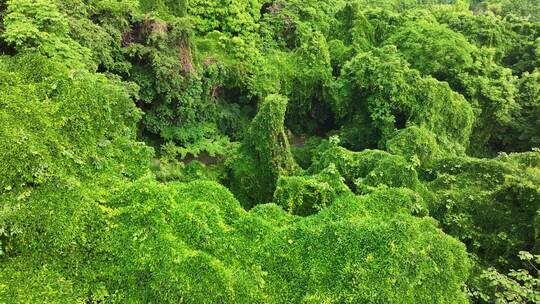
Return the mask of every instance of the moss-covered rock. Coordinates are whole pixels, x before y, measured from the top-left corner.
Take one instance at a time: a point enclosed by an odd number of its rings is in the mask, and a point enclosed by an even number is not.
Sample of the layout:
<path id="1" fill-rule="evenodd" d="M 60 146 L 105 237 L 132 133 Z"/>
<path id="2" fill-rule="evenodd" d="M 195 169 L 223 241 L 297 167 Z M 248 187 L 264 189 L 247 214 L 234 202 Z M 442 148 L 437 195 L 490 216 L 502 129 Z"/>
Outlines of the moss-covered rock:
<path id="1" fill-rule="evenodd" d="M 337 196 L 351 191 L 344 183 L 344 181 L 333 163 L 327 168 L 312 176 L 283 176 L 278 179 L 273 202 L 280 206 L 288 212 L 292 214 L 301 215 L 309 215 L 317 212 L 329 206 Z"/>
<path id="2" fill-rule="evenodd" d="M 269 202 L 272 197 L 278 177 L 282 175 L 290 175 L 299 169 L 293 158 L 290 148 L 287 135 L 284 128 L 284 120 L 287 103 L 287 98 L 277 95 L 270 95 L 261 103 L 259 111 L 249 127 L 244 141 L 237 154 L 229 160 L 231 171 L 231 177 L 230 186 L 231 190 L 248 209 L 256 204 Z"/>
<path id="3" fill-rule="evenodd" d="M 414 165 L 408 162 L 401 156 L 378 150 L 365 150 L 361 152 L 354 152 L 330 143 L 323 143 L 320 148 L 320 153 L 312 166 L 309 170 L 312 172 L 319 172 L 333 163 L 336 168 L 344 179 L 346 184 L 356 193 L 360 194 L 369 192 L 374 188 L 383 186 L 390 187 L 404 187 L 414 190 L 418 190 L 421 186 Z"/>
<path id="4" fill-rule="evenodd" d="M 435 159 L 444 156 L 455 154 L 451 147 L 442 147 L 437 143 L 436 136 L 431 132 L 422 127 L 412 126 L 407 128 L 397 131 L 392 136 L 386 143 L 387 149 L 390 153 L 403 156 L 408 160 L 412 162 L 429 163 Z"/>

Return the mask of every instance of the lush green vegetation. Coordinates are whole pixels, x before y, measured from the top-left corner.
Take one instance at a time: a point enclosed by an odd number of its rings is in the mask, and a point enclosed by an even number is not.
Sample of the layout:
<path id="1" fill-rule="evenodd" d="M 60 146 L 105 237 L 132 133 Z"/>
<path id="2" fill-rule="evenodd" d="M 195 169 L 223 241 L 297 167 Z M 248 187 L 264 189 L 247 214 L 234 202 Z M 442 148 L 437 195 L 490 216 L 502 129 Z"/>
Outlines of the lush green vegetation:
<path id="1" fill-rule="evenodd" d="M 540 3 L 536 0 L 21 0 L 0 0 L 0 303 L 486 303 L 540 303 Z"/>

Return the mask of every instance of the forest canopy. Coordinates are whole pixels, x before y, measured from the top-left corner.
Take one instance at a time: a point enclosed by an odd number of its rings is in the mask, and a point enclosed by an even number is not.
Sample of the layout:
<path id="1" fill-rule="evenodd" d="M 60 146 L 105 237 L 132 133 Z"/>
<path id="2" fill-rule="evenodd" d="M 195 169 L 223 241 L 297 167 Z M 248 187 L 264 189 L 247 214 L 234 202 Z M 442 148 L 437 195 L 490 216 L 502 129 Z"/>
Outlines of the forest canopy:
<path id="1" fill-rule="evenodd" d="M 531 0 L 0 0 L 0 304 L 44 303 L 540 303 L 540 1 Z"/>

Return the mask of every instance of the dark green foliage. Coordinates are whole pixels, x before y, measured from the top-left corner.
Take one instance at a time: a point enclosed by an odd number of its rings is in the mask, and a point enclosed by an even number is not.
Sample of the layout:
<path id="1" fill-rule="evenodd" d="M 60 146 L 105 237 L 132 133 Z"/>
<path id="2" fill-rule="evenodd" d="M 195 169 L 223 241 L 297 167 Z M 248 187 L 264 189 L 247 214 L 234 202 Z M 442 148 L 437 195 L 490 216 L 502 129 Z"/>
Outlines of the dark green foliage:
<path id="1" fill-rule="evenodd" d="M 292 145 L 291 150 L 295 160 L 303 169 L 307 169 L 311 166 L 313 157 L 316 152 L 316 148 L 321 144 L 322 139 L 318 137 L 310 137 L 303 142 L 299 142 L 298 146 Z"/>
<path id="2" fill-rule="evenodd" d="M 516 257 L 521 250 L 538 253 L 538 211 L 540 207 L 540 173 L 539 175 L 540 155 L 537 151 L 510 155 L 502 154 L 496 159 L 450 158 L 436 160 L 434 164 L 423 168 L 423 179 L 432 180 L 426 184 L 436 197 L 427 201 L 430 214 L 439 220 L 444 231 L 458 238 L 467 245 L 469 252 L 474 254 L 476 265 L 467 284 L 472 293 L 473 298 L 481 303 L 490 303 L 494 293 L 492 283 L 486 282 L 484 275 L 487 267 L 490 274 L 495 272 L 493 266 L 503 272 L 519 267 L 520 262 Z M 524 293 L 517 293 L 508 297 L 522 297 Z"/>
<path id="3" fill-rule="evenodd" d="M 505 140 L 505 147 L 511 147 L 511 149 L 525 151 L 540 147 L 540 116 L 540 70 L 536 70 L 532 74 L 524 73 L 519 81 L 518 88 L 519 91 L 517 99 L 521 109 L 514 113 L 511 126 L 506 130 L 511 134 Z"/>
<path id="4" fill-rule="evenodd" d="M 208 159 L 202 158 L 200 159 L 201 161 L 195 159 L 186 164 L 183 162 L 172 160 L 163 159 L 154 161 L 152 165 L 152 170 L 157 180 L 163 182 L 171 182 L 175 181 L 188 182 L 198 180 L 209 180 L 218 182 L 223 180 L 226 174 L 226 170 L 223 165 L 219 164 L 215 165 L 210 163 L 212 161 L 219 162 L 220 160 L 209 157 Z M 201 162 L 202 161 L 209 161 L 208 166 Z"/>
<path id="5" fill-rule="evenodd" d="M 494 300 L 497 302 L 502 302 L 533 303 L 540 301 L 539 280 L 538 268 L 540 261 L 540 256 L 524 251 L 520 251 L 519 257 L 524 265 L 524 269 L 515 270 L 511 270 L 507 275 L 499 273 L 495 268 L 491 268 L 483 272 L 482 279 L 488 281 L 491 288 L 488 294 L 482 294 L 483 300 Z"/>
<path id="6" fill-rule="evenodd" d="M 272 197 L 278 177 L 282 175 L 292 175 L 298 168 L 291 153 L 286 132 L 284 128 L 284 118 L 287 105 L 287 98 L 277 95 L 269 95 L 261 104 L 258 112 L 248 128 L 244 142 L 234 157 L 229 162 L 231 169 L 231 190 L 246 207 L 251 207 L 255 204 L 269 202 Z"/>
<path id="7" fill-rule="evenodd" d="M 493 11 L 498 14 L 504 15 L 516 15 L 521 16 L 534 21 L 540 21 L 540 9 L 535 1 L 536 0 L 512 0 L 514 1 L 506 0 L 486 0 L 483 4 L 484 8 Z"/>
<path id="8" fill-rule="evenodd" d="M 446 25 L 454 31 L 463 34 L 472 43 L 479 47 L 492 48 L 496 53 L 496 59 L 500 61 L 510 54 L 515 44 L 519 42 L 516 33 L 511 30 L 510 23 L 492 14 L 485 14 L 476 15 L 471 11 L 461 11 L 459 12 L 447 10 L 441 10 L 436 13 L 437 20 L 441 23 Z M 471 46 L 468 46 L 470 51 Z M 460 50 L 458 53 L 462 53 Z"/>
<path id="9" fill-rule="evenodd" d="M 134 65 L 128 78 L 141 86 L 139 106 L 146 112 L 140 134 L 150 138 L 158 136 L 157 144 L 164 143 L 177 146 L 180 158 L 185 158 L 187 154 L 198 155 L 205 152 L 212 154 L 225 154 L 229 139 L 226 135 L 239 137 L 238 127 L 242 127 L 239 121 L 242 114 L 233 106 L 229 106 L 219 98 L 220 87 L 227 77 L 227 69 L 220 64 L 210 65 L 202 69 L 197 67 L 196 48 L 193 42 L 193 32 L 191 22 L 184 18 L 175 18 L 169 22 L 145 16 L 129 34 L 132 40 L 125 51 Z M 231 120 L 241 126 L 231 126 Z"/>
<path id="10" fill-rule="evenodd" d="M 337 17 L 345 2 L 337 1 L 334 5 L 325 1 L 312 1 L 308 3 L 304 1 L 278 1 L 268 6 L 261 22 L 262 26 L 260 30 L 265 43 L 264 51 L 269 53 L 267 64 L 260 68 L 258 82 L 262 82 L 261 78 L 266 79 L 270 73 L 275 80 L 268 83 L 265 87 L 273 87 L 272 94 L 277 92 L 288 97 L 289 101 L 286 124 L 294 133 L 306 133 L 325 132 L 333 126 L 333 114 L 330 108 L 328 91 L 333 80 L 332 73 L 342 65 L 347 57 L 352 55 L 352 47 L 335 38 L 335 34 L 342 35 L 333 29 L 341 26 Z M 276 46 L 268 50 L 269 46 Z"/>
<path id="11" fill-rule="evenodd" d="M 439 22 L 446 24 L 454 31 L 461 33 L 467 37 L 469 41 L 481 48 L 482 52 L 493 53 L 492 59 L 496 62 L 512 69 L 514 75 L 519 75 L 526 71 L 531 72 L 538 66 L 537 53 L 538 38 L 540 29 L 537 23 L 533 23 L 527 20 L 509 16 L 504 18 L 491 14 L 475 14 L 470 11 L 457 12 L 445 10 L 441 10 L 436 14 Z"/>
<path id="12" fill-rule="evenodd" d="M 138 10 L 138 4 L 136 0 L 101 0 L 97 1 L 71 0 L 65 0 L 61 1 L 56 1 L 59 8 L 65 15 L 69 29 L 69 36 L 91 52 L 91 57 L 92 69 L 97 69 L 122 75 L 127 74 L 132 65 L 125 56 L 122 47 L 127 43 L 130 38 L 127 34 L 130 30 L 131 23 L 137 14 Z"/>
<path id="13" fill-rule="evenodd" d="M 183 17 L 187 14 L 188 5 L 189 1 L 187 0 L 139 0 L 140 6 L 143 11 L 156 13 L 156 12 L 166 18 Z"/>
<path id="14" fill-rule="evenodd" d="M 405 23 L 402 28 L 389 38 L 385 43 L 397 45 L 399 53 L 415 68 L 427 75 L 431 75 L 439 80 L 448 82 L 452 88 L 467 98 L 475 110 L 476 116 L 476 122 L 471 142 L 473 143 L 469 150 L 474 155 L 483 155 L 485 145 L 498 139 L 491 137 L 499 134 L 492 130 L 509 124 L 511 112 L 517 108 L 514 98 L 515 94 L 514 77 L 512 77 L 511 70 L 503 68 L 493 61 L 494 54 L 492 49 L 477 49 L 467 41 L 463 35 L 435 22 L 421 21 Z"/>
<path id="15" fill-rule="evenodd" d="M 465 158 L 451 158 L 438 161 L 430 170 L 436 174 L 436 179 L 429 183 L 429 188 L 437 194 L 436 205 L 430 207 L 431 213 L 434 217 L 440 220 L 444 230 L 461 239 L 471 251 L 479 255 L 483 261 L 491 264 L 507 267 L 513 265 L 515 257 L 520 250 L 531 250 L 536 246 L 535 231 L 534 223 L 537 211 L 540 207 L 540 196 L 538 168 L 539 153 L 532 153 L 528 156 L 524 155 L 501 156 L 498 160 L 484 160 Z"/>
<path id="16" fill-rule="evenodd" d="M 483 50 L 479 56 L 473 70 L 468 74 L 464 74 L 457 81 L 461 82 L 459 91 L 470 101 L 475 111 L 476 119 L 471 138 L 471 144 L 468 151 L 471 155 L 486 155 L 486 144 L 490 144 L 497 145 L 498 140 L 506 135 L 498 132 L 510 123 L 512 113 L 520 107 L 515 101 L 516 88 L 515 83 L 516 79 L 512 74 L 511 70 L 498 65 L 491 60 L 492 56 L 488 50 Z"/>
<path id="17" fill-rule="evenodd" d="M 330 84 L 332 77 L 332 70 L 329 49 L 326 39 L 320 32 L 302 28 L 298 28 L 297 32 L 299 36 L 299 45 L 290 58 L 289 64 L 293 67 L 289 75 L 285 74 L 283 93 L 289 97 L 288 116 L 288 125 L 290 125 L 293 131 L 303 131 L 312 132 L 316 130 L 316 126 L 328 123 L 331 119 L 329 106 L 325 101 L 325 90 Z"/>
<path id="18" fill-rule="evenodd" d="M 335 104 L 336 111 L 346 119 L 346 127 L 353 127 L 355 139 L 345 137 L 345 143 L 355 148 L 372 147 L 377 146 L 378 141 L 382 139 L 386 140 L 395 130 L 411 125 L 423 127 L 437 135 L 437 142 L 454 146 L 457 151 L 461 150 L 468 145 L 470 131 L 473 120 L 473 114 L 470 106 L 464 98 L 451 90 L 448 85 L 429 77 L 422 77 L 416 70 L 409 68 L 408 64 L 398 57 L 394 48 L 389 47 L 373 52 L 359 54 L 345 66 L 335 88 L 337 90 Z M 366 138 L 364 134 L 374 136 Z M 345 135 L 351 134 L 345 131 Z"/>

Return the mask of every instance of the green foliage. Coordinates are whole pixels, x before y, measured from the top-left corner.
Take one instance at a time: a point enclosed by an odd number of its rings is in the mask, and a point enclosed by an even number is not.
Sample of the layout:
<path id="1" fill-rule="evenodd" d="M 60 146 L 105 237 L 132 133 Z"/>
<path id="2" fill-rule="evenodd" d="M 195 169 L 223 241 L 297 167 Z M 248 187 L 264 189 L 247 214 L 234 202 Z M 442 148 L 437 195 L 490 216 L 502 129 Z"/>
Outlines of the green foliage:
<path id="1" fill-rule="evenodd" d="M 130 185 L 121 187 L 117 194 L 103 200 L 99 205 L 87 199 L 85 206 L 96 206 L 91 213 L 78 213 L 86 209 L 71 204 L 67 193 L 57 193 L 47 206 L 55 208 L 55 218 L 42 214 L 43 223 L 64 223 L 64 227 L 44 226 L 40 239 L 29 235 L 21 240 L 29 241 L 17 259 L 8 259 L 0 272 L 0 301 L 15 300 L 21 303 L 29 299 L 40 297 L 54 301 L 103 301 L 107 303 L 146 302 L 176 303 L 182 299 L 192 303 L 294 303 L 320 297 L 337 301 L 374 303 L 383 300 L 413 303 L 418 299 L 430 302 L 466 303 L 461 285 L 467 275 L 467 259 L 463 246 L 440 231 L 429 218 L 415 218 L 408 214 L 412 205 L 411 194 L 405 190 L 383 191 L 361 199 L 349 194 L 335 198 L 330 206 L 312 217 L 301 219 L 287 214 L 273 205 L 261 205 L 248 212 L 242 209 L 236 199 L 224 188 L 212 182 L 173 183 L 166 185 L 144 178 Z M 32 284 L 44 284 L 21 294 L 16 291 Z M 84 191 L 73 188 L 74 199 Z M 381 287 L 375 293 L 370 291 L 374 285 Z M 73 207 L 69 209 L 59 204 L 65 202 Z M 30 221 L 22 230 L 33 227 Z M 19 275 L 27 270 L 33 275 Z M 39 266 L 32 263 L 39 257 Z M 76 209 L 78 217 L 71 214 Z M 57 233 L 70 230 L 69 234 Z M 60 221 L 61 217 L 72 221 Z"/>
<path id="2" fill-rule="evenodd" d="M 516 257 L 519 251 L 526 250 L 537 253 L 538 247 L 538 211 L 540 207 L 540 191 L 538 187 L 540 180 L 540 154 L 536 152 L 514 154 L 501 154 L 497 159 L 477 159 L 466 157 L 442 158 L 419 168 L 422 182 L 426 184 L 434 197 L 426 200 L 430 214 L 438 220 L 445 232 L 458 238 L 465 244 L 475 260 L 475 266 L 467 284 L 473 298 L 480 303 L 492 303 L 496 291 L 492 288 L 498 284 L 503 284 L 506 288 L 512 286 L 511 296 L 517 301 L 522 293 L 515 293 L 518 283 L 510 281 L 495 273 L 497 271 L 506 272 L 510 269 L 516 269 L 521 263 Z M 498 283 L 485 281 L 488 277 L 501 279 Z"/>
<path id="3" fill-rule="evenodd" d="M 200 33 L 206 33 L 214 30 L 218 30 L 235 35 L 240 33 L 251 32 L 255 31 L 258 27 L 257 21 L 260 19 L 260 12 L 263 1 L 259 0 L 239 0 L 229 1 L 225 3 L 215 0 L 208 1 L 198 0 L 189 0 L 188 13 L 193 18 L 195 26 Z"/>
<path id="4" fill-rule="evenodd" d="M 348 125 L 367 130 L 367 134 L 373 134 L 375 138 L 358 138 L 361 142 L 346 138 L 346 143 L 355 147 L 374 147 L 380 139 L 387 139 L 396 130 L 411 125 L 422 127 L 436 134 L 438 143 L 450 143 L 459 150 L 468 145 L 469 137 L 473 120 L 473 114 L 470 106 L 464 98 L 451 90 L 448 85 L 429 77 L 422 77 L 415 69 L 410 69 L 407 63 L 397 56 L 395 48 L 387 47 L 377 51 L 359 54 L 349 62 L 345 66 L 335 88 L 338 92 L 336 94 L 335 107 L 340 116 L 345 117 Z M 363 137 L 358 129 L 355 133 Z"/>
<path id="5" fill-rule="evenodd" d="M 540 255 L 533 255 L 530 253 L 522 250 L 519 254 L 519 258 L 525 262 L 527 268 L 533 268 L 532 273 L 527 269 L 511 270 L 507 275 L 499 273 L 495 268 L 490 268 L 482 273 L 482 278 L 489 281 L 490 286 L 495 290 L 491 291 L 495 293 L 487 299 L 493 299 L 497 303 L 534 303 L 540 301 L 540 281 L 538 277 L 538 269 L 537 267 L 540 263 Z"/>
<path id="6" fill-rule="evenodd" d="M 223 72 L 217 67 L 209 67 L 205 73 L 198 72 L 195 66 L 194 55 L 194 47 L 191 43 L 193 35 L 191 25 L 186 19 L 177 18 L 169 24 L 159 19 L 146 18 L 139 23 L 136 30 L 131 34 L 140 36 L 126 50 L 133 64 L 129 79 L 135 82 L 141 86 L 139 105 L 146 112 L 143 125 L 145 135 L 149 137 L 158 135 L 160 140 L 178 146 L 178 154 L 183 158 L 189 153 L 197 155 L 202 152 L 207 152 L 211 154 L 221 154 L 225 151 L 220 148 L 228 142 L 228 138 L 218 130 L 220 104 L 216 100 L 215 93 L 220 84 Z"/>
<path id="7" fill-rule="evenodd" d="M 463 34 L 472 43 L 474 43 L 477 47 L 481 47 L 493 49 L 496 53 L 495 60 L 500 61 L 511 53 L 512 50 L 519 41 L 517 33 L 514 32 L 510 26 L 510 23 L 492 14 L 486 14 L 476 15 L 471 11 L 456 12 L 445 10 L 441 10 L 436 13 L 437 21 L 446 25 L 454 31 Z"/>
<path id="8" fill-rule="evenodd" d="M 166 18 L 170 18 L 174 19 L 174 17 L 185 17 L 187 14 L 188 5 L 189 1 L 185 0 L 139 0 L 140 6 L 143 11 L 148 12 L 157 13 Z"/>
<path id="9" fill-rule="evenodd" d="M 400 211 L 385 213 L 379 212 L 383 205 L 389 206 L 395 203 L 407 201 L 408 192 L 397 191 L 386 195 L 375 195 L 362 198 L 347 196 L 337 200 L 328 208 L 311 217 L 290 226 L 271 236 L 267 244 L 262 247 L 267 268 L 273 270 L 268 273 L 269 290 L 273 291 L 274 302 L 280 303 L 317 302 L 321 300 L 331 303 L 365 303 L 398 302 L 405 303 L 430 302 L 465 303 L 466 300 L 461 292 L 451 292 L 461 289 L 457 284 L 459 278 L 467 276 L 467 265 L 455 260 L 458 256 L 466 260 L 465 256 L 459 253 L 462 249 L 450 238 L 440 238 L 432 220 L 411 217 Z M 430 283 L 438 284 L 443 282 L 448 283 L 446 291 L 440 292 L 443 288 L 429 287 Z M 398 265 L 391 262 L 394 258 L 416 262 Z M 413 279 L 409 273 L 423 274 Z M 440 275 L 446 276 L 442 280 L 433 278 Z M 376 292 L 366 285 L 377 286 Z M 444 263 L 437 266 L 431 262 L 437 261 Z M 454 269 L 451 271 L 441 271 L 436 269 Z M 446 255 L 442 251 L 454 253 Z"/>
<path id="10" fill-rule="evenodd" d="M 390 37 L 385 43 L 397 45 L 400 54 L 415 68 L 425 74 L 430 75 L 442 81 L 448 81 L 453 89 L 466 97 L 474 108 L 476 115 L 475 127 L 471 141 L 473 144 L 469 150 L 473 155 L 482 155 L 486 144 L 496 141 L 499 134 L 492 130 L 509 124 L 511 113 L 518 107 L 514 99 L 516 90 L 514 84 L 515 79 L 510 69 L 506 69 L 494 62 L 495 55 L 494 50 L 485 48 L 478 50 L 466 40 L 465 36 L 437 23 L 421 20 L 419 21 L 405 23 L 402 28 Z"/>
<path id="11" fill-rule="evenodd" d="M 18 260 L 2 266 L 5 267 L 0 272 L 0 300 L 6 303 L 20 304 L 27 303 L 35 303 L 42 302 L 54 304 L 73 303 L 84 303 L 83 297 L 76 295 L 73 290 L 73 283 L 63 278 L 61 274 L 46 267 L 29 267 L 29 261 L 24 260 L 22 261 Z"/>
<path id="12" fill-rule="evenodd" d="M 178 159 L 176 158 L 185 159 L 189 155 L 198 156 L 204 151 L 212 157 L 214 157 L 217 155 L 223 155 L 230 151 L 229 146 L 230 148 L 231 144 L 228 138 L 223 136 L 216 135 L 216 138 L 204 138 L 186 147 L 180 147 L 176 146 L 173 142 L 169 142 L 161 146 L 162 153 L 166 154 L 168 159 Z"/>
<path id="13" fill-rule="evenodd" d="M 386 144 L 387 149 L 390 153 L 403 156 L 408 160 L 412 162 L 417 161 L 421 163 L 429 163 L 436 159 L 452 153 L 452 151 L 446 151 L 438 145 L 434 134 L 423 128 L 413 126 L 397 131 Z"/>
<path id="14" fill-rule="evenodd" d="M 464 158 L 450 158 L 436 161 L 429 169 L 436 178 L 427 185 L 436 195 L 435 205 L 430 207 L 431 214 L 440 221 L 444 230 L 450 234 L 456 236 L 466 244 L 470 251 L 480 256 L 483 262 L 504 267 L 512 266 L 517 262 L 514 258 L 520 250 L 531 250 L 536 246 L 535 229 L 535 221 L 536 213 L 540 206 L 540 190 L 538 186 L 539 177 L 538 172 L 538 153 L 504 155 L 495 160 Z"/>
<path id="15" fill-rule="evenodd" d="M 56 1 L 59 9 L 65 16 L 69 29 L 69 37 L 91 52 L 91 56 L 92 67 L 104 71 L 109 71 L 117 74 L 124 75 L 130 70 L 131 64 L 126 57 L 123 51 L 122 47 L 132 39 L 129 34 L 132 21 L 135 19 L 139 12 L 137 0 L 95 0 L 91 1 L 75 0 L 66 0 L 62 1 Z"/>
<path id="16" fill-rule="evenodd" d="M 287 103 L 287 98 L 277 95 L 269 95 L 261 104 L 258 112 L 248 128 L 244 142 L 234 157 L 228 162 L 231 169 L 231 183 L 230 188 L 244 205 L 249 208 L 258 203 L 269 202 L 272 197 L 278 177 L 282 175 L 292 175 L 298 168 L 291 153 L 284 125 L 284 120 Z"/>
<path id="17" fill-rule="evenodd" d="M 289 46 L 297 46 L 307 37 L 302 37 L 306 29 L 314 32 L 318 32 L 327 37 L 331 37 L 335 34 L 343 34 L 332 32 L 335 28 L 339 26 L 339 22 L 337 14 L 346 6 L 347 2 L 342 0 L 338 0 L 330 2 L 322 0 L 316 0 L 307 2 L 299 0 L 291 0 L 289 1 L 276 1 L 267 7 L 264 15 L 265 21 L 269 21 L 271 25 L 275 26 L 275 39 Z"/>
<path id="18" fill-rule="evenodd" d="M 540 122 L 537 117 L 540 117 L 540 70 L 536 70 L 532 74 L 524 73 L 519 81 L 518 88 L 519 91 L 517 99 L 518 103 L 521 107 L 519 111 L 514 112 L 512 123 L 508 130 L 510 134 L 505 140 L 505 146 L 517 150 L 526 151 L 536 147 L 540 147 Z"/>
<path id="19" fill-rule="evenodd" d="M 209 180 L 218 182 L 224 179 L 226 173 L 222 165 L 206 165 L 200 161 L 195 159 L 186 164 L 182 162 L 171 160 L 162 159 L 160 160 L 154 160 L 152 166 L 152 170 L 157 180 L 163 182 L 171 182 L 176 181 L 187 182 L 199 180 Z M 219 159 L 211 159 L 209 160 L 219 161 Z"/>
<path id="20" fill-rule="evenodd" d="M 174 303 L 186 298 L 189 303 L 254 303 L 260 294 L 256 284 L 247 284 L 247 282 L 261 282 L 261 272 L 249 267 L 239 268 L 241 249 L 231 250 L 235 243 L 232 225 L 237 218 L 245 213 L 231 194 L 220 186 L 207 182 L 197 182 L 189 184 L 176 184 L 165 186 L 149 180 L 141 180 L 112 200 L 109 205 L 118 209 L 111 244 L 117 267 L 109 268 L 114 284 L 110 287 L 114 290 L 117 301 L 126 302 L 147 301 L 151 302 Z"/>
<path id="21" fill-rule="evenodd" d="M 456 75 L 471 67 L 473 63 L 472 53 L 475 51 L 473 46 L 466 40 L 464 36 L 436 23 L 430 22 L 424 20 L 420 20 L 415 22 L 408 22 L 388 39 L 385 43 L 396 45 L 401 55 L 416 69 L 427 75 L 431 75 L 440 81 L 445 81 L 452 77 L 451 75 Z"/>
<path id="22" fill-rule="evenodd" d="M 283 176 L 279 177 L 274 195 L 273 202 L 285 209 L 288 213 L 303 216 L 313 214 L 329 206 L 335 200 L 337 196 L 350 191 L 344 183 L 342 178 L 334 165 L 332 164 L 327 168 L 312 176 Z"/>
<path id="23" fill-rule="evenodd" d="M 497 144 L 497 140 L 503 135 L 493 130 L 501 130 L 510 123 L 512 113 L 520 107 L 515 101 L 516 88 L 515 83 L 516 79 L 512 74 L 511 70 L 498 65 L 491 59 L 492 56 L 488 50 L 482 50 L 471 73 L 462 75 L 458 81 L 461 82 L 459 91 L 470 100 L 476 114 L 476 118 L 473 135 L 471 138 L 471 145 L 468 151 L 473 155 L 484 155 L 485 145 L 489 143 Z"/>
<path id="24" fill-rule="evenodd" d="M 307 169 L 311 166 L 313 157 L 314 157 L 316 152 L 316 148 L 321 144 L 322 139 L 318 137 L 311 137 L 300 143 L 296 146 L 292 144 L 291 150 L 295 160 L 303 169 Z"/>
<path id="25" fill-rule="evenodd" d="M 3 19 L 4 29 L 2 37 L 6 42 L 15 46 L 18 51 L 25 52 L 36 52 L 52 58 L 59 61 L 66 61 L 75 66 L 88 65 L 89 61 L 90 51 L 69 37 L 68 33 L 69 29 L 65 16 L 60 12 L 54 0 L 11 0 L 7 2 L 7 9 L 6 14 Z"/>
<path id="26" fill-rule="evenodd" d="M 2 76 L 0 99 L 0 133 L 3 140 L 0 144 L 0 150 L 3 156 L 0 165 L 0 169 L 3 173 L 0 179 L 0 193 L 15 191 L 67 176 L 90 176 L 95 171 L 116 171 L 126 176 L 140 176 L 151 152 L 143 145 L 130 141 L 133 135 L 132 130 L 141 113 L 136 109 L 130 96 L 132 92 L 130 87 L 116 80 L 82 71 L 72 71 L 39 55 L 26 55 L 13 58 L 4 57 L 0 61 L 0 72 Z"/>
<path id="27" fill-rule="evenodd" d="M 1 89 L 0 94 L 0 135 L 4 139 L 0 145 L 0 169 L 3 173 L 0 182 L 0 226 L 1 234 L 0 255 L 3 265 L 0 276 L 0 302 L 26 303 L 45 299 L 52 303 L 72 303 L 90 301 L 102 291 L 100 283 L 96 280 L 97 263 L 102 262 L 108 252 L 105 213 L 99 203 L 127 180 L 138 178 L 148 172 L 152 150 L 143 144 L 134 141 L 134 127 L 140 115 L 131 98 L 135 92 L 133 87 L 116 79 L 80 70 L 72 70 L 39 54 L 27 55 L 0 58 Z"/>
<path id="28" fill-rule="evenodd" d="M 516 0 L 512 1 L 508 0 L 486 0 L 484 4 L 485 8 L 503 16 L 508 15 L 516 15 L 530 19 L 534 21 L 540 21 L 540 9 L 537 4 L 534 0 Z"/>
<path id="29" fill-rule="evenodd" d="M 332 77 L 332 72 L 329 48 L 325 37 L 319 32 L 301 28 L 296 28 L 299 41 L 299 45 L 291 55 L 289 65 L 293 68 L 285 69 L 292 72 L 285 76 L 283 82 L 282 93 L 289 97 L 288 116 L 288 123 L 294 131 L 304 131 L 313 132 L 314 127 L 308 128 L 304 126 L 314 120 L 316 126 L 325 123 L 328 119 L 329 106 L 324 102 L 325 94 L 325 90 L 330 84 Z"/>
<path id="30" fill-rule="evenodd" d="M 326 143 L 321 145 L 319 154 L 310 169 L 313 172 L 318 172 L 333 164 L 345 180 L 345 183 L 357 194 L 368 193 L 379 187 L 400 187 L 418 190 L 420 186 L 417 173 L 413 165 L 409 164 L 403 157 L 390 154 L 386 152 L 377 150 L 365 150 L 361 152 L 352 152 L 340 147 L 333 143 Z"/>
<path id="31" fill-rule="evenodd" d="M 43 272 L 44 278 L 53 277 L 42 282 L 47 285 L 41 287 L 33 293 L 27 292 L 31 298 L 50 293 L 58 285 L 68 285 L 58 290 L 58 294 L 71 294 L 65 288 L 72 286 L 73 292 L 71 296 L 82 299 L 98 296 L 102 289 L 100 280 L 101 264 L 107 264 L 110 249 L 108 232 L 110 228 L 107 221 L 107 210 L 102 207 L 99 202 L 104 200 L 108 194 L 122 185 L 122 180 L 109 176 L 96 176 L 97 180 L 92 183 L 87 181 L 83 187 L 75 178 L 63 183 L 51 183 L 37 187 L 20 195 L 3 195 L 3 211 L 0 215 L 0 222 L 3 227 L 15 232 L 13 236 L 14 248 L 2 257 L 2 263 L 7 267 L 2 269 L 0 285 L 8 285 L 5 295 L 0 292 L 0 301 L 7 301 L 9 295 L 15 293 L 33 280 L 42 280 L 41 276 L 37 277 L 18 276 L 10 276 L 9 271 L 38 274 Z M 103 185 L 111 187 L 106 189 Z"/>
<path id="32" fill-rule="evenodd" d="M 540 139 L 539 110 L 540 26 L 536 1 L 489 0 L 484 2 L 456 0 L 277 0 L 191 1 L 156 0 L 0 0 L 0 303 L 470 303 L 538 303 L 537 257 L 540 249 Z M 151 149 L 135 138 L 159 148 L 156 160 Z"/>

